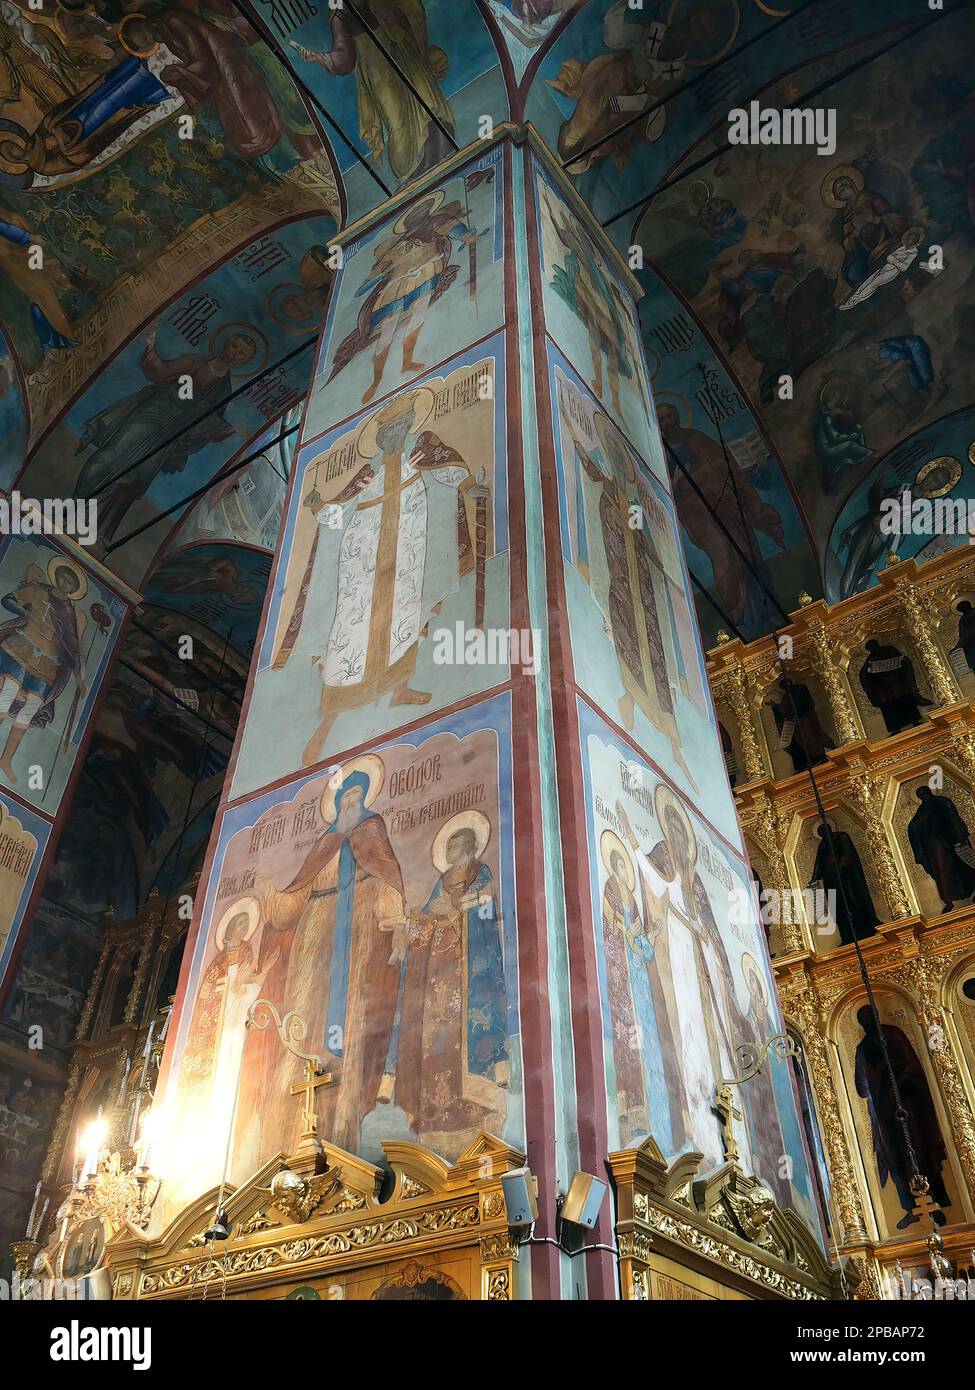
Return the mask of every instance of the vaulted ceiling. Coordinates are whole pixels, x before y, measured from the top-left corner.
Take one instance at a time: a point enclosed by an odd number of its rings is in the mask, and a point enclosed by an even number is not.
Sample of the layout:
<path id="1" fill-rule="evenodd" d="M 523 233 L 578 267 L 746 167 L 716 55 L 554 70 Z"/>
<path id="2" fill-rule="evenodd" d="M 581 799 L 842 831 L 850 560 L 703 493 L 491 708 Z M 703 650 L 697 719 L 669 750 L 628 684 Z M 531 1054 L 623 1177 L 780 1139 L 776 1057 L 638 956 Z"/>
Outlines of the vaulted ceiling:
<path id="1" fill-rule="evenodd" d="M 970 18 L 957 4 L 934 11 L 911 0 L 777 0 L 349 0 L 337 9 L 307 0 L 196 0 L 148 6 L 143 0 L 80 0 L 34 11 L 25 0 L 0 0 L 0 486 L 30 495 L 98 495 L 104 560 L 126 580 L 143 588 L 161 563 L 214 578 L 214 546 L 270 546 L 286 469 L 272 457 L 293 439 L 286 413 L 303 394 L 330 279 L 324 250 L 333 234 L 450 152 L 483 135 L 486 121 L 531 120 L 621 249 L 642 248 L 642 325 L 662 427 L 674 456 L 725 520 L 719 531 L 681 471 L 675 475 L 691 569 L 716 602 L 700 601 L 706 639 L 730 621 L 748 636 L 767 630 L 804 590 L 836 600 L 871 580 L 890 546 L 875 525 L 879 499 L 903 487 L 968 497 L 975 483 L 970 355 L 973 350 Z M 835 112 L 835 147 L 728 144 L 728 110 L 757 98 L 766 107 L 815 105 Z M 173 418 L 149 404 L 151 383 L 182 368 L 198 375 L 197 414 Z M 400 134 L 414 108 L 407 77 L 435 114 L 421 156 Z M 28 267 L 26 241 L 43 248 L 42 268 Z M 763 577 L 771 598 L 738 556 L 736 543 Z M 921 535 L 897 547 L 906 556 L 930 543 Z"/>

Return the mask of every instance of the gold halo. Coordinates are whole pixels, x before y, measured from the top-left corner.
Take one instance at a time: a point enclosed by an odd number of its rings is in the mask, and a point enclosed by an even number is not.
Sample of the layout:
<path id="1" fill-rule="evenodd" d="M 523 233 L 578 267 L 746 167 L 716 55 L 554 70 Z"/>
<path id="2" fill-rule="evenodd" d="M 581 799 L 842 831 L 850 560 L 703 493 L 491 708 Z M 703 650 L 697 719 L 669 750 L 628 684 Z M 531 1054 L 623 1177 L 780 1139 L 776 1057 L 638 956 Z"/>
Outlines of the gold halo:
<path id="1" fill-rule="evenodd" d="M 456 831 L 466 828 L 471 830 L 475 836 L 475 855 L 480 858 L 489 842 L 491 834 L 491 826 L 487 816 L 474 808 L 457 814 L 442 826 L 435 838 L 431 851 L 431 858 L 434 865 L 440 873 L 445 873 L 448 867 L 445 853 L 447 842 Z"/>
<path id="2" fill-rule="evenodd" d="M 365 808 L 371 806 L 381 791 L 385 780 L 385 768 L 382 760 L 377 754 L 366 754 L 340 766 L 327 780 L 326 788 L 320 800 L 320 811 L 325 824 L 331 824 L 336 819 L 336 807 L 335 800 L 337 792 L 346 779 L 356 771 L 364 772 L 370 781 L 364 799 Z"/>
<path id="3" fill-rule="evenodd" d="M 705 67 L 719 61 L 727 54 L 739 32 L 741 21 L 740 9 L 738 0 L 730 0 L 730 7 L 733 17 L 733 22 L 731 32 L 723 47 L 714 53 L 692 59 L 688 58 L 685 63 L 688 68 Z M 680 6 L 681 0 L 673 0 L 666 21 L 668 26 L 674 22 L 674 17 Z"/>
<path id="4" fill-rule="evenodd" d="M 693 190 L 700 186 L 704 189 L 705 197 L 704 201 L 706 205 L 712 196 L 712 191 L 709 184 L 704 180 L 698 179 L 691 182 L 688 189 L 688 194 L 691 200 L 692 204 L 694 203 Z"/>
<path id="5" fill-rule="evenodd" d="M 626 868 L 626 882 L 629 889 L 633 893 L 635 886 L 635 873 L 630 855 L 623 843 L 615 832 L 610 829 L 605 829 L 600 836 L 600 853 L 603 863 L 611 877 L 615 877 L 611 863 L 612 855 L 617 852 L 621 854 Z"/>
<path id="6" fill-rule="evenodd" d="M 125 39 L 123 31 L 126 24 L 139 19 L 148 19 L 147 15 L 141 12 L 135 12 L 124 15 L 118 24 L 116 31 L 118 40 L 123 49 L 132 56 L 143 59 L 153 56 L 158 50 L 161 44 L 157 41 L 150 50 L 144 51 L 137 50 L 129 46 Z"/>
<path id="7" fill-rule="evenodd" d="M 211 337 L 208 346 L 208 352 L 212 357 L 218 353 L 217 343 L 221 334 L 229 335 L 237 333 L 241 336 L 250 337 L 256 349 L 263 345 L 264 356 L 262 360 L 257 360 L 257 365 L 247 369 L 232 367 L 229 375 L 247 378 L 258 374 L 263 371 L 269 359 L 270 351 L 267 339 L 263 332 L 254 325 L 246 321 L 236 321 L 216 327 Z M 259 353 L 255 351 L 255 360 L 259 358 Z"/>
<path id="8" fill-rule="evenodd" d="M 746 992 L 750 994 L 748 987 L 748 975 L 752 970 L 756 974 L 762 987 L 762 993 L 763 1003 L 768 1004 L 768 994 L 763 973 L 755 957 L 750 952 L 744 952 L 741 957 L 740 963 L 742 978 L 746 988 Z"/>
<path id="9" fill-rule="evenodd" d="M 846 206 L 836 196 L 833 190 L 836 182 L 842 177 L 848 178 L 854 185 L 857 192 L 862 191 L 864 182 L 863 176 L 858 169 L 849 165 L 841 165 L 836 167 L 827 174 L 821 186 L 821 199 L 827 206 L 838 209 Z"/>
<path id="10" fill-rule="evenodd" d="M 390 405 L 401 397 L 395 397 L 374 411 L 360 431 L 357 443 L 358 452 L 365 458 L 370 460 L 375 458 L 378 448 L 378 417 Z M 429 386 L 421 386 L 402 394 L 413 399 L 414 416 L 410 433 L 414 433 L 421 427 L 433 410 L 436 395 Z"/>
<path id="11" fill-rule="evenodd" d="M 623 469 L 624 476 L 629 483 L 635 481 L 635 470 L 632 459 L 621 433 L 610 419 L 602 412 L 597 412 L 595 419 L 595 432 L 609 463 L 614 449 L 622 449 Z M 607 442 L 607 432 L 611 443 Z"/>
<path id="12" fill-rule="evenodd" d="M 693 409 L 688 398 L 679 393 L 673 391 L 654 393 L 655 418 L 657 419 L 661 405 L 669 404 L 676 410 L 682 428 L 690 428 L 693 417 Z M 684 411 L 686 411 L 686 419 L 681 418 Z"/>
<path id="13" fill-rule="evenodd" d="M 248 926 L 243 941 L 249 941 L 259 925 L 261 917 L 261 908 L 257 899 L 251 896 L 247 896 L 237 900 L 224 912 L 216 928 L 214 935 L 215 944 L 218 950 L 223 950 L 227 928 L 232 918 L 244 913 L 248 916 Z"/>
<path id="14" fill-rule="evenodd" d="M 941 456 L 930 460 L 918 471 L 913 486 L 921 489 L 926 498 L 942 497 L 951 491 L 960 479 L 962 471 L 962 464 L 952 456 Z M 947 470 L 949 477 L 948 481 L 934 488 L 920 488 L 924 479 L 939 470 Z"/>
<path id="15" fill-rule="evenodd" d="M 321 311 L 312 315 L 309 321 L 296 321 L 287 318 L 282 308 L 279 313 L 279 306 L 284 297 L 284 291 L 296 291 L 303 294 L 309 292 L 309 288 L 299 282 L 282 282 L 272 287 L 267 297 L 266 306 L 271 317 L 277 326 L 288 332 L 299 334 L 307 334 L 321 322 Z"/>
<path id="16" fill-rule="evenodd" d="M 656 789 L 654 799 L 655 807 L 660 825 L 667 840 L 665 812 L 668 807 L 673 807 L 683 822 L 688 836 L 689 851 L 692 867 L 696 864 L 698 851 L 697 839 L 686 810 L 683 804 L 673 791 L 665 784 L 661 783 Z"/>
<path id="17" fill-rule="evenodd" d="M 70 559 L 61 555 L 55 555 L 49 560 L 47 571 L 50 582 L 56 587 L 56 582 L 54 576 L 57 569 L 62 568 L 68 568 L 79 580 L 80 587 L 74 594 L 67 596 L 71 602 L 78 602 L 87 594 L 88 584 L 88 579 L 83 569 Z"/>
<path id="18" fill-rule="evenodd" d="M 425 195 L 405 209 L 393 225 L 393 231 L 398 234 L 402 234 L 406 232 L 405 222 L 406 218 L 426 202 L 431 204 L 429 214 L 436 212 L 446 199 L 446 190 L 438 189 L 429 194 Z"/>
<path id="19" fill-rule="evenodd" d="M 968 461 L 975 467 L 975 439 L 970 444 L 968 450 Z"/>

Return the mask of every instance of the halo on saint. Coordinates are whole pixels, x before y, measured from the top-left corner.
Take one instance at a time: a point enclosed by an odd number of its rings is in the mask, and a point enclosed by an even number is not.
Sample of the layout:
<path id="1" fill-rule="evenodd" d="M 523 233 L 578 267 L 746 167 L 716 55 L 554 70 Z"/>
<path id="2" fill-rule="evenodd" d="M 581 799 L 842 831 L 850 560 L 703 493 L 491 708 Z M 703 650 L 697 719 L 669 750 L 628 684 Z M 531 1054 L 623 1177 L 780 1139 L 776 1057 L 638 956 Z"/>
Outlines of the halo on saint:
<path id="1" fill-rule="evenodd" d="M 744 952 L 741 957 L 740 965 L 742 974 L 742 978 L 749 993 L 749 978 L 751 974 L 755 975 L 760 983 L 763 1003 L 768 1004 L 768 996 L 762 971 L 755 957 L 750 952 Z"/>
<path id="2" fill-rule="evenodd" d="M 688 397 L 674 391 L 654 393 L 654 400 L 658 415 L 662 405 L 669 404 L 676 412 L 683 428 L 689 428 L 693 420 L 693 409 Z"/>
<path id="3" fill-rule="evenodd" d="M 334 772 L 328 780 L 326 788 L 320 800 L 320 810 L 323 821 L 328 825 L 334 822 L 337 814 L 336 799 L 338 792 L 347 780 L 356 773 L 361 773 L 369 780 L 363 799 L 364 806 L 368 808 L 375 800 L 382 789 L 385 778 L 385 768 L 381 758 L 375 754 L 366 754 L 343 765 Z"/>
<path id="4" fill-rule="evenodd" d="M 632 459 L 615 425 L 603 412 L 597 412 L 595 418 L 595 430 L 604 454 L 611 465 L 613 460 L 617 461 L 626 480 L 631 482 L 635 481 L 635 471 Z"/>
<path id="5" fill-rule="evenodd" d="M 854 187 L 858 193 L 862 191 L 864 182 L 862 173 L 854 167 L 849 165 L 841 165 L 836 167 L 827 174 L 821 186 L 821 196 L 823 201 L 827 206 L 838 209 L 845 206 L 835 193 L 835 185 L 842 179 L 848 180 Z"/>
<path id="6" fill-rule="evenodd" d="M 377 409 L 363 427 L 358 437 L 357 446 L 359 452 L 365 459 L 374 459 L 379 449 L 378 432 L 380 426 L 390 422 L 407 413 L 412 414 L 411 434 L 419 430 L 432 411 L 435 399 L 434 391 L 429 386 L 420 386 L 397 396 Z"/>
<path id="7" fill-rule="evenodd" d="M 133 12 L 124 15 L 117 25 L 116 34 L 119 43 L 126 53 L 139 59 L 145 59 L 151 57 L 159 50 L 160 46 L 158 40 L 148 50 L 141 50 L 131 45 L 124 34 L 126 25 L 139 20 L 144 20 L 148 17 L 142 12 Z"/>
<path id="8" fill-rule="evenodd" d="M 217 926 L 214 939 L 218 950 L 224 950 L 227 929 L 232 921 L 240 915 L 245 915 L 249 921 L 243 940 L 248 941 L 253 935 L 261 919 L 261 908 L 257 899 L 251 896 L 238 899 L 224 912 Z"/>
<path id="9" fill-rule="evenodd" d="M 952 456 L 940 456 L 927 461 L 916 475 L 914 486 L 922 496 L 930 499 L 944 496 L 952 490 L 961 477 L 962 466 L 959 460 Z"/>
<path id="10" fill-rule="evenodd" d="M 672 808 L 684 826 L 688 840 L 688 851 L 692 867 L 696 863 L 698 851 L 697 840 L 688 815 L 681 801 L 669 787 L 662 783 L 656 789 L 654 800 L 658 818 L 669 847 L 669 836 L 667 828 L 666 812 Z"/>
<path id="11" fill-rule="evenodd" d="M 446 848 L 449 840 L 456 832 L 468 829 L 474 834 L 474 853 L 478 858 L 482 855 L 490 839 L 491 833 L 491 823 L 481 811 L 470 809 L 454 816 L 443 825 L 435 837 L 431 851 L 431 858 L 434 865 L 440 873 L 446 872 L 449 867 L 446 856 Z"/>
<path id="12" fill-rule="evenodd" d="M 445 200 L 446 194 L 445 189 L 437 189 L 431 194 L 406 208 L 393 225 L 393 231 L 401 235 L 406 232 L 406 219 L 414 216 L 422 209 L 428 217 L 439 209 Z"/>
<path id="13" fill-rule="evenodd" d="M 612 864 L 613 857 L 617 854 L 621 856 L 625 867 L 625 881 L 631 893 L 635 887 L 635 873 L 630 855 L 620 838 L 615 832 L 607 828 L 600 834 L 600 855 L 610 877 L 615 877 Z"/>
<path id="14" fill-rule="evenodd" d="M 59 570 L 65 569 L 71 572 L 78 582 L 78 589 L 66 596 L 73 602 L 79 602 L 85 595 L 88 588 L 88 579 L 84 570 L 73 561 L 59 554 L 52 557 L 49 562 L 47 572 L 51 584 L 57 587 L 56 575 Z"/>
<path id="15" fill-rule="evenodd" d="M 211 355 L 218 356 L 231 336 L 248 340 L 253 350 L 251 357 L 244 364 L 231 366 L 229 375 L 247 378 L 257 375 L 264 370 L 270 356 L 270 348 L 266 335 L 255 325 L 247 321 L 236 321 L 216 327 L 209 341 L 208 351 Z"/>

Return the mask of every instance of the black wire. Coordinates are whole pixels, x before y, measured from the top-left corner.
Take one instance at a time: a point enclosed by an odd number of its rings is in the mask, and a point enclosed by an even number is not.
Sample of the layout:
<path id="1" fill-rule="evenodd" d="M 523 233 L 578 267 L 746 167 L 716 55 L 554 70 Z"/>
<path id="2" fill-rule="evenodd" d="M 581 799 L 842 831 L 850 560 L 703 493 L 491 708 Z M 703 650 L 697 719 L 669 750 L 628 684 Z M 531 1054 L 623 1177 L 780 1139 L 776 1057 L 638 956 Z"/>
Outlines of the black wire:
<path id="1" fill-rule="evenodd" d="M 890 1086 L 895 1103 L 895 1115 L 901 1128 L 909 1162 L 912 1169 L 912 1192 L 916 1184 L 920 1189 L 915 1195 L 928 1190 L 927 1180 L 921 1174 L 907 1123 L 907 1114 L 892 1064 L 865 958 L 860 945 L 855 917 L 851 911 L 830 826 L 813 768 L 808 765 L 805 770 L 811 786 L 828 852 L 832 860 L 844 912 L 853 929 L 853 943 L 865 992 L 873 1017 Z M 746 523 L 739 489 L 721 427 L 718 406 L 708 379 L 706 365 L 700 363 L 703 387 L 712 406 L 712 415 L 745 535 L 756 561 L 760 563 L 754 544 L 754 538 Z M 765 614 L 775 646 L 776 658 L 783 677 L 788 676 L 781 650 L 779 629 L 769 616 L 766 587 L 762 583 L 761 588 Z M 794 694 L 790 685 L 783 687 L 783 696 L 791 705 L 792 718 L 798 720 Z"/>
<path id="2" fill-rule="evenodd" d="M 149 520 L 106 547 L 104 554 L 107 555 L 157 524 L 161 520 L 179 510 L 184 506 L 209 492 L 214 486 L 232 476 L 247 465 L 263 455 L 265 450 L 300 430 L 300 423 L 278 435 L 275 439 L 266 443 L 260 448 L 223 470 L 215 477 L 211 479 Z"/>
<path id="3" fill-rule="evenodd" d="M 800 6 L 750 38 L 698 73 L 689 80 L 657 101 L 633 115 L 598 140 L 592 143 L 568 160 L 562 162 L 562 168 L 567 171 L 595 150 L 614 139 L 622 132 L 644 120 L 655 111 L 669 104 L 704 80 L 710 79 L 718 69 L 738 57 L 756 43 L 765 41 L 776 29 L 794 19 L 815 4 L 828 2 L 828 0 L 806 0 Z"/>
<path id="4" fill-rule="evenodd" d="M 152 688 L 172 701 L 201 723 L 207 723 L 195 708 L 180 699 L 170 690 L 150 677 L 143 670 L 124 658 L 119 657 L 118 664 L 131 672 Z M 229 742 L 233 744 L 234 736 L 226 731 L 218 725 L 213 725 L 214 730 Z"/>
<path id="5" fill-rule="evenodd" d="M 361 27 L 369 36 L 377 48 L 423 108 L 445 136 L 456 153 L 460 148 L 453 134 L 430 107 L 370 26 L 366 24 L 353 0 L 343 0 Z"/>
<path id="6" fill-rule="evenodd" d="M 961 3 L 934 12 L 927 18 L 893 41 L 826 80 L 793 102 L 793 109 L 810 102 L 824 91 L 873 62 L 900 44 L 914 37 L 931 24 L 952 14 L 968 7 L 969 0 L 961 0 Z M 692 165 L 657 186 L 648 194 L 620 210 L 601 224 L 606 228 L 628 214 L 638 210 L 651 200 L 692 175 L 725 153 L 737 147 L 726 141 Z"/>

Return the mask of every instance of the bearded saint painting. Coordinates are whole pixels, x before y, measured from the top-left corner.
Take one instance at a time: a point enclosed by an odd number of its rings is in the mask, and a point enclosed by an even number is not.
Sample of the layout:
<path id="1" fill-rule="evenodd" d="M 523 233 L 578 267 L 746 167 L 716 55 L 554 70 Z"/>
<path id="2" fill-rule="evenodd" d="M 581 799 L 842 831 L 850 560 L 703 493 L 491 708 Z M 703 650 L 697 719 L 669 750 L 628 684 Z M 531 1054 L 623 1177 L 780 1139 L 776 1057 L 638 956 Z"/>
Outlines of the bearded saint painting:
<path id="1" fill-rule="evenodd" d="M 317 1091 L 319 1130 L 325 1140 L 351 1152 L 357 1151 L 360 1123 L 379 1100 L 390 1046 L 402 964 L 408 944 L 408 927 L 401 870 L 381 816 L 369 810 L 382 788 L 386 770 L 379 756 L 370 753 L 348 764 L 328 782 L 319 807 L 325 825 L 292 878 L 280 888 L 257 874 L 266 929 L 281 941 L 281 964 L 266 981 L 266 995 L 282 1014 L 294 1010 L 306 1025 L 302 1049 L 319 1057 L 332 1082 Z M 234 1150 L 236 1171 L 251 1172 L 277 1150 L 293 1151 L 297 1137 L 298 1107 L 290 1088 L 303 1079 L 303 1063 L 283 1048 L 272 1030 L 247 1038 Z"/>

